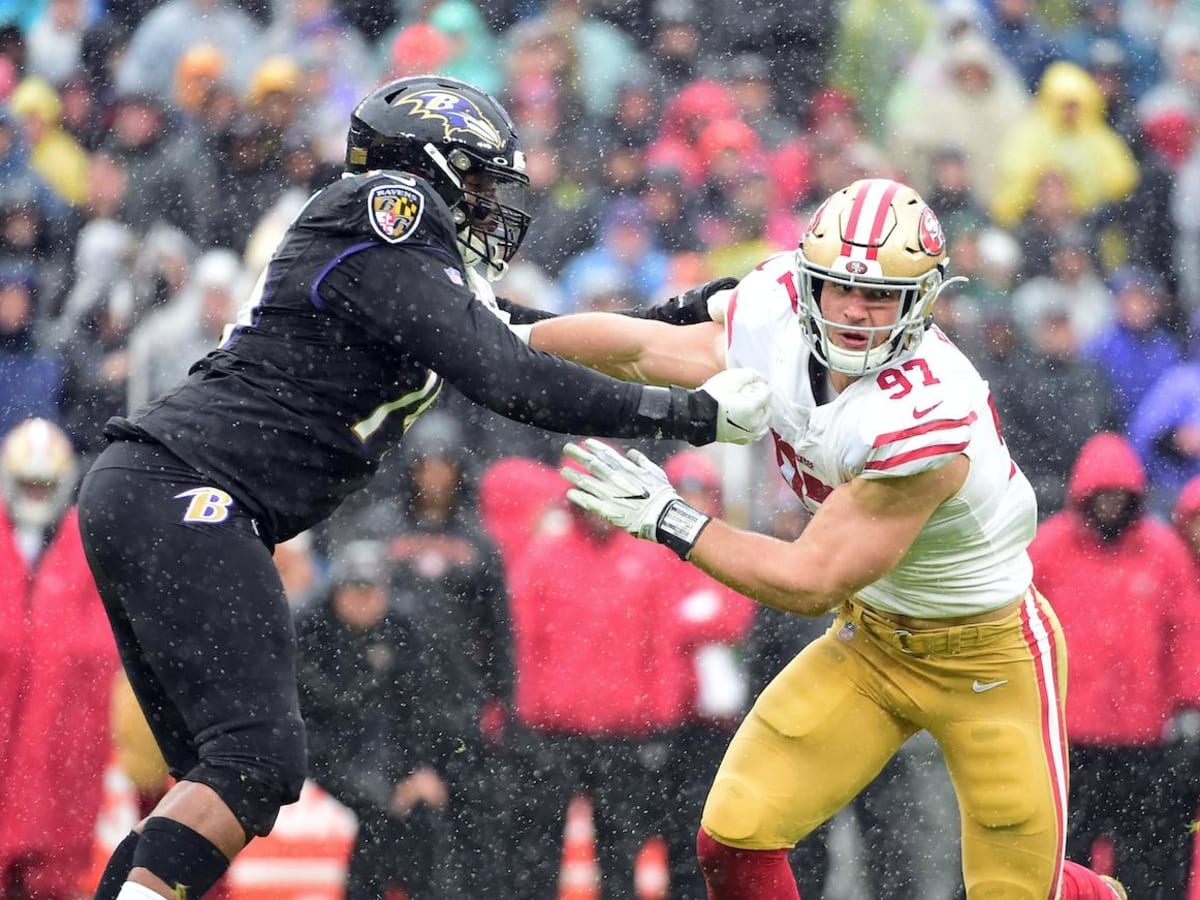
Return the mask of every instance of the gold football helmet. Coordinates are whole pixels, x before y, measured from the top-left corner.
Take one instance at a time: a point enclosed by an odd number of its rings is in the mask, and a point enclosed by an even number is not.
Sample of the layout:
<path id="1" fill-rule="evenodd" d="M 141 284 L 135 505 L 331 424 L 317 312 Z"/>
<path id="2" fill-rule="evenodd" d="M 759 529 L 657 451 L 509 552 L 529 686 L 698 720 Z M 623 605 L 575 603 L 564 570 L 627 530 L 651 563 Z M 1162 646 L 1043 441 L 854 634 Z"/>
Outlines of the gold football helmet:
<path id="1" fill-rule="evenodd" d="M 0 489 L 10 517 L 17 526 L 47 527 L 59 519 L 70 503 L 75 485 L 77 464 L 74 449 L 67 435 L 56 425 L 44 419 L 32 417 L 10 430 L 0 447 Z"/>
<path id="2" fill-rule="evenodd" d="M 937 217 L 914 189 L 895 181 L 884 179 L 861 179 L 830 196 L 817 210 L 803 236 L 795 255 L 800 281 L 800 321 L 806 342 L 821 363 L 844 374 L 861 376 L 899 360 L 915 349 L 932 317 L 933 306 L 940 292 L 950 283 L 963 279 L 945 279 L 947 256 L 945 239 Z M 827 281 L 874 290 L 900 291 L 897 320 L 888 326 L 859 329 L 875 337 L 877 332 L 888 331 L 888 340 L 864 351 L 852 351 L 837 346 L 829 339 L 828 330 L 834 324 L 823 317 L 820 305 L 821 286 Z"/>

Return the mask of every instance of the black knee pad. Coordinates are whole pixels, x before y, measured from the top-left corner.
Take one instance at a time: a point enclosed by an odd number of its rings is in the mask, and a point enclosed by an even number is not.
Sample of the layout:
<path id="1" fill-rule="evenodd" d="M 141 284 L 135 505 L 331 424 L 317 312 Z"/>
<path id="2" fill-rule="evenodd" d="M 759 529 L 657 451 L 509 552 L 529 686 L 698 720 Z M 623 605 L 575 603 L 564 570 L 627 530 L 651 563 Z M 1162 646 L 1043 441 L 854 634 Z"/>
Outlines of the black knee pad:
<path id="1" fill-rule="evenodd" d="M 184 780 L 205 784 L 214 790 L 231 810 L 246 833 L 247 840 L 255 836 L 266 836 L 272 830 L 281 807 L 298 800 L 305 776 L 304 758 L 302 753 L 297 765 L 267 767 L 238 765 L 217 760 L 206 760 L 185 775 Z"/>
<path id="2" fill-rule="evenodd" d="M 230 861 L 219 849 L 198 832 L 172 819 L 156 816 L 148 819 L 137 842 L 132 861 L 133 868 L 145 868 L 176 890 L 181 886 L 186 887 L 186 896 L 200 898 L 219 880 L 229 867 Z"/>

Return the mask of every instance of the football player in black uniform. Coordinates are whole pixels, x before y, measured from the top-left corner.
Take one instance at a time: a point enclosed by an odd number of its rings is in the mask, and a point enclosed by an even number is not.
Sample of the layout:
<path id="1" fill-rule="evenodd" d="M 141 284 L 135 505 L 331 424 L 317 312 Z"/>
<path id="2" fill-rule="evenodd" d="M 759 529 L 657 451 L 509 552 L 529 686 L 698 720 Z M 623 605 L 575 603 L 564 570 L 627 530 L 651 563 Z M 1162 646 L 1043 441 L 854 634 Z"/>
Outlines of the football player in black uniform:
<path id="1" fill-rule="evenodd" d="M 178 783 L 148 818 L 114 850 L 96 895 L 104 900 L 204 895 L 250 838 L 270 832 L 280 807 L 296 800 L 306 772 L 304 728 L 298 710 L 291 614 L 271 556 L 272 546 L 318 523 L 367 480 L 413 421 L 435 401 L 443 378 L 473 400 L 514 419 L 559 432 L 747 443 L 766 430 L 768 390 L 746 370 L 725 372 L 695 391 L 621 382 L 527 347 L 518 333 L 541 314 L 496 299 L 483 273 L 501 274 L 522 241 L 529 219 L 515 199 L 527 181 L 515 129 L 506 112 L 488 95 L 452 79 L 419 77 L 392 82 L 366 96 L 352 115 L 344 178 L 315 194 L 289 228 L 244 309 L 218 349 L 196 364 L 182 386 L 104 429 L 111 442 L 85 479 L 78 502 L 86 550 L 134 690 Z M 663 307 L 654 317 L 678 322 L 700 315 L 715 282 Z"/>

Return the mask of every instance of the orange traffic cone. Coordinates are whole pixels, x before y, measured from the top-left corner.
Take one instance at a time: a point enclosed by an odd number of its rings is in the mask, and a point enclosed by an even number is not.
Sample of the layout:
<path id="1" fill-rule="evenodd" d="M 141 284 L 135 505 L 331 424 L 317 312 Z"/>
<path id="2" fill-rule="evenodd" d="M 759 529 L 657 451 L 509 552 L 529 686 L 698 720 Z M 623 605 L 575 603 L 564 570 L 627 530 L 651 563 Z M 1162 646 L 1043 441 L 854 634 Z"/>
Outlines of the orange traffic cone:
<path id="1" fill-rule="evenodd" d="M 599 873 L 596 861 L 591 802 L 586 798 L 578 794 L 570 801 L 567 811 L 564 837 L 563 860 L 559 883 L 558 900 L 599 900 Z"/>
<path id="2" fill-rule="evenodd" d="M 639 854 L 635 867 L 635 891 L 639 900 L 667 900 L 669 884 L 668 853 L 665 842 L 660 836 L 654 836 L 647 841 Z"/>

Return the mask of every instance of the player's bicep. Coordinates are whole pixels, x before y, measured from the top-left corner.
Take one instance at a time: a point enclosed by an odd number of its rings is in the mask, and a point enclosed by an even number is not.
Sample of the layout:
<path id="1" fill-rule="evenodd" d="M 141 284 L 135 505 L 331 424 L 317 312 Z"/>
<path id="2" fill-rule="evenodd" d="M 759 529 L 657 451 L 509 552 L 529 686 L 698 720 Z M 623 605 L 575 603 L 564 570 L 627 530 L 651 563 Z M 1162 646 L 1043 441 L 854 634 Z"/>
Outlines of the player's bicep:
<path id="1" fill-rule="evenodd" d="M 710 322 L 687 326 L 676 326 L 661 322 L 605 313 L 587 313 L 560 317 L 539 322 L 533 328 L 530 342 L 532 347 L 570 359 L 622 379 L 664 385 L 697 386 L 725 368 L 723 329 L 719 324 Z"/>
<path id="2" fill-rule="evenodd" d="M 935 510 L 961 488 L 969 467 L 968 458 L 959 455 L 945 465 L 910 476 L 874 479 L 857 478 L 831 493 L 795 545 L 802 549 L 807 565 L 820 565 L 828 593 L 849 596 L 882 577 L 899 564 Z"/>

